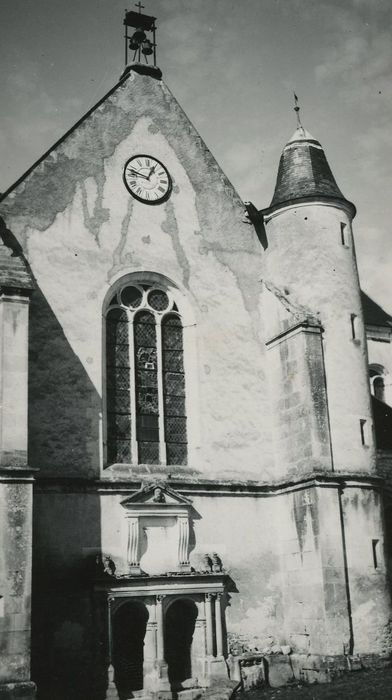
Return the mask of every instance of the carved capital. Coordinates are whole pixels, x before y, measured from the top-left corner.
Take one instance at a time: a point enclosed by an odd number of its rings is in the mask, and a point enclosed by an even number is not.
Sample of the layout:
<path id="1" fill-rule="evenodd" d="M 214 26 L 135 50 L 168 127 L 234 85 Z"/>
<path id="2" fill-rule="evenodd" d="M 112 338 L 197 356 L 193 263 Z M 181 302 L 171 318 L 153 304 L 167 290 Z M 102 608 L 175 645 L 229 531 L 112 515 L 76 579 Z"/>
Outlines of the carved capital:
<path id="1" fill-rule="evenodd" d="M 166 596 L 165 594 L 157 594 L 156 597 L 156 603 L 158 604 L 162 604 L 163 600 Z"/>
<path id="2" fill-rule="evenodd" d="M 214 593 L 207 593 L 206 592 L 205 597 L 206 602 L 210 602 L 214 599 L 215 595 Z"/>

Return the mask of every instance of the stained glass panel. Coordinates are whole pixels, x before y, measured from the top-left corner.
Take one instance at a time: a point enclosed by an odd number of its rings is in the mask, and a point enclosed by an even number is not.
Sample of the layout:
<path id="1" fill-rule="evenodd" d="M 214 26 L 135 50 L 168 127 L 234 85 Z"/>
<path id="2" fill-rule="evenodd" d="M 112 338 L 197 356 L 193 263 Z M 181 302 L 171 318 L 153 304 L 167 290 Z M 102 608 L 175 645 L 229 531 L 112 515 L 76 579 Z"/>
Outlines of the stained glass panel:
<path id="1" fill-rule="evenodd" d="M 136 371 L 136 410 L 138 453 L 139 462 L 148 463 L 159 463 L 159 417 L 157 359 L 157 343 L 155 319 L 152 313 L 143 311 L 135 314 L 134 325 L 134 336 Z"/>
<path id="2" fill-rule="evenodd" d="M 153 313 L 141 311 L 135 317 L 134 324 L 135 346 L 136 355 L 139 348 L 156 348 L 156 334 L 155 321 Z"/>
<path id="3" fill-rule="evenodd" d="M 155 464 L 159 463 L 159 442 L 142 442 L 138 441 L 138 459 L 139 463 L 150 464 Z"/>
<path id="4" fill-rule="evenodd" d="M 183 350 L 182 335 L 182 327 L 177 327 L 169 323 L 172 317 L 168 317 L 168 320 L 164 319 L 165 323 L 164 325 L 165 329 L 165 349 L 167 350 L 172 349 Z"/>
<path id="5" fill-rule="evenodd" d="M 166 430 L 166 440 L 169 442 L 186 442 L 186 418 L 183 416 L 175 416 L 177 417 L 170 416 L 166 416 L 165 424 Z"/>
<path id="6" fill-rule="evenodd" d="M 183 358 L 183 340 L 181 319 L 176 315 L 172 314 L 164 318 L 162 324 L 162 350 L 163 366 L 164 418 L 167 464 L 187 464 L 187 440 L 185 406 L 185 380 Z"/>
<path id="7" fill-rule="evenodd" d="M 107 408 L 108 412 L 115 413 L 127 413 L 129 409 L 130 402 L 129 397 L 129 391 L 107 391 Z"/>
<path id="8" fill-rule="evenodd" d="M 121 292 L 121 301 L 125 306 L 129 306 L 133 308 L 137 308 L 141 305 L 143 296 L 141 290 L 133 286 L 129 286 L 124 288 Z"/>
<path id="9" fill-rule="evenodd" d="M 169 371 L 177 371 L 182 372 L 184 371 L 183 362 L 183 352 L 180 350 L 168 350 L 166 349 L 163 355 L 163 369 Z"/>
<path id="10" fill-rule="evenodd" d="M 153 289 L 148 295 L 148 302 L 151 307 L 152 308 L 157 311 L 162 311 L 168 308 L 169 304 L 169 298 L 165 292 L 157 289 Z"/>
<path id="11" fill-rule="evenodd" d="M 112 464 L 115 463 L 131 463 L 131 440 L 126 440 L 116 439 L 118 440 L 108 442 L 107 454 L 108 462 Z"/>
<path id="12" fill-rule="evenodd" d="M 187 443 L 180 444 L 170 443 L 166 443 L 166 450 L 167 464 L 187 465 Z"/>
<path id="13" fill-rule="evenodd" d="M 165 404 L 166 414 L 170 416 L 185 416 L 185 396 L 178 396 L 165 393 Z"/>
<path id="14" fill-rule="evenodd" d="M 107 458 L 109 463 L 118 462 L 131 462 L 131 419 L 130 386 L 129 330 L 128 316 L 124 310 L 116 308 L 109 311 L 106 322 L 106 351 L 107 393 L 106 397 L 108 414 L 107 419 Z"/>

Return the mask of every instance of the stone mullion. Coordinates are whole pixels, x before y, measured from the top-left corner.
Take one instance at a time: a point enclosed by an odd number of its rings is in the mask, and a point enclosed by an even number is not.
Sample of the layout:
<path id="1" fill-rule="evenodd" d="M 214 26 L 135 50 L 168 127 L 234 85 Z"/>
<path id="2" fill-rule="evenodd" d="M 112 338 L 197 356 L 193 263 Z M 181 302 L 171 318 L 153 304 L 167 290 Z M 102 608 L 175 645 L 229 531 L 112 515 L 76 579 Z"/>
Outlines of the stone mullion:
<path id="1" fill-rule="evenodd" d="M 156 319 L 157 353 L 157 373 L 158 395 L 158 406 L 159 414 L 158 418 L 159 426 L 159 447 L 160 463 L 166 466 L 167 459 L 166 455 L 165 426 L 164 399 L 163 376 L 163 358 L 161 317 L 157 315 Z"/>
<path id="2" fill-rule="evenodd" d="M 138 463 L 137 423 L 136 398 L 136 367 L 134 343 L 134 326 L 133 322 L 134 316 L 128 311 L 129 327 L 128 339 L 129 345 L 130 377 L 130 395 L 131 417 L 131 461 L 134 465 Z"/>

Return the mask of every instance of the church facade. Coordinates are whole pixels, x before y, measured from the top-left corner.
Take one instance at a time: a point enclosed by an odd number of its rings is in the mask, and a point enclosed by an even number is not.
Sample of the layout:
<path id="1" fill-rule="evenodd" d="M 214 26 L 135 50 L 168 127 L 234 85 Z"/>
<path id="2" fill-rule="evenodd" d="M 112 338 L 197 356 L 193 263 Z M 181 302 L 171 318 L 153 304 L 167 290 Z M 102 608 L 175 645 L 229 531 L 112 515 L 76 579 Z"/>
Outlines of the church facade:
<path id="1" fill-rule="evenodd" d="M 42 700 L 166 697 L 187 687 L 207 687 L 217 679 L 236 675 L 243 652 L 255 653 L 273 665 L 273 650 L 286 674 L 315 681 L 354 662 L 372 663 L 390 654 L 392 641 L 387 539 L 390 447 L 388 439 L 391 318 L 360 292 L 352 228 L 355 209 L 338 188 L 320 143 L 300 125 L 283 150 L 272 205 L 260 211 L 243 203 L 163 81 L 159 69 L 137 64 L 128 67 L 117 85 L 3 196 L 1 203 L 0 319 L 2 335 L 0 374 L 2 390 L 0 480 L 1 553 L 0 558 L 0 690 L 6 698 L 33 698 L 35 682 Z M 380 448 L 372 400 L 380 417 Z"/>

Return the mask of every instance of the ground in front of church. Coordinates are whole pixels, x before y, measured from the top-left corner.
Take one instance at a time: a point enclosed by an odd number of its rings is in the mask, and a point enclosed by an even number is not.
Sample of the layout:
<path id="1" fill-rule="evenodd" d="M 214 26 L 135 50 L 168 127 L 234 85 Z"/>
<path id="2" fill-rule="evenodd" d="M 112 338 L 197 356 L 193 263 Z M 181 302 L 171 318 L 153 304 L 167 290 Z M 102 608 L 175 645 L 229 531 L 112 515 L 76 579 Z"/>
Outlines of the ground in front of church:
<path id="1" fill-rule="evenodd" d="M 328 684 L 315 684 L 308 686 L 296 684 L 279 688 L 258 688 L 239 695 L 240 700 L 368 700 L 392 700 L 392 667 L 371 671 L 363 670 L 349 673 Z"/>

